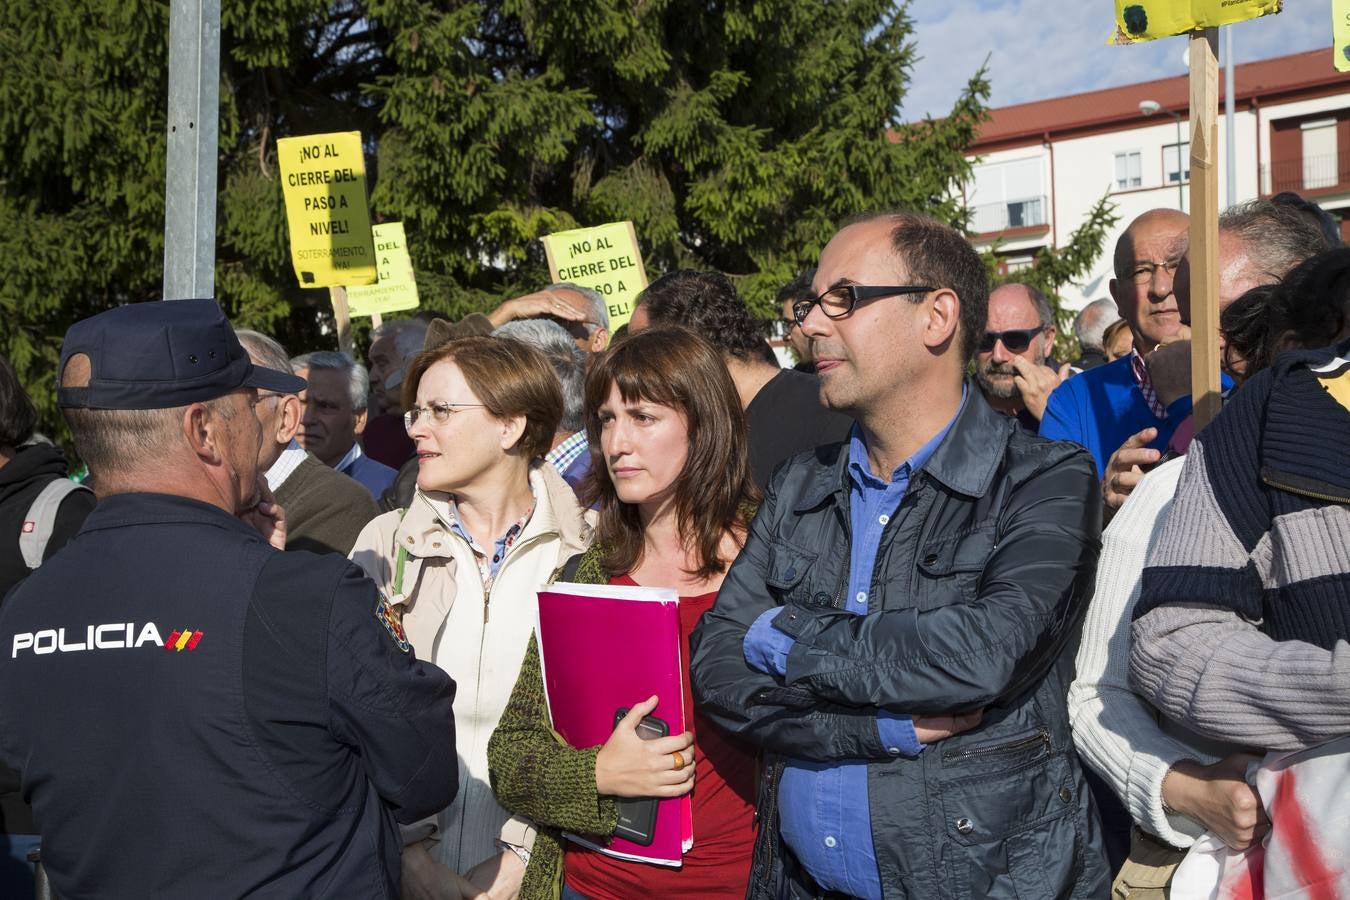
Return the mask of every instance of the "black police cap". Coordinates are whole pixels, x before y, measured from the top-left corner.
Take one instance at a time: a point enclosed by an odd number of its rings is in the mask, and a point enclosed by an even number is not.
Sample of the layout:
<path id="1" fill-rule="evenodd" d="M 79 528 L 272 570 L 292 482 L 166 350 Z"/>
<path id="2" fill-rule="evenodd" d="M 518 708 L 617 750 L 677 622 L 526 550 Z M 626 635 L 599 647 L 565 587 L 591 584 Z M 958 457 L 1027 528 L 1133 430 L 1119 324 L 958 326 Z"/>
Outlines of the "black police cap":
<path id="1" fill-rule="evenodd" d="M 214 399 L 246 386 L 283 393 L 299 393 L 307 383 L 295 375 L 253 365 L 219 305 L 212 299 L 143 302 L 117 307 L 76 323 L 66 332 L 58 372 L 64 372 L 67 362 L 78 353 L 87 356 L 92 367 L 88 387 L 59 387 L 57 404 L 66 408 L 114 409 L 152 409 L 171 408 Z"/>

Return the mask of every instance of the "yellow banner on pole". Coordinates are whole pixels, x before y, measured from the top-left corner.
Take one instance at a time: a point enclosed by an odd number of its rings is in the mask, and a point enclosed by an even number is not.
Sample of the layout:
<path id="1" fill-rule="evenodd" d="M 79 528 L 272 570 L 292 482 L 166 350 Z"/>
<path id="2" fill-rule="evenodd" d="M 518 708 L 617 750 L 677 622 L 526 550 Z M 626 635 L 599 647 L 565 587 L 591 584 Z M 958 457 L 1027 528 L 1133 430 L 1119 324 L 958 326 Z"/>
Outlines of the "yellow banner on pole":
<path id="1" fill-rule="evenodd" d="M 354 317 L 418 308 L 419 300 L 411 258 L 408 250 L 403 222 L 389 222 L 376 225 L 372 228 L 378 276 L 376 284 L 350 287 L 347 292 L 350 315 Z"/>
<path id="2" fill-rule="evenodd" d="M 1345 72 L 1350 71 L 1350 0 L 1333 0 L 1332 4 L 1333 26 L 1333 47 L 1334 65 L 1337 71 Z"/>
<path id="3" fill-rule="evenodd" d="M 598 226 L 555 233 L 542 238 L 551 276 L 554 282 L 569 282 L 596 290 L 606 301 L 610 333 L 628 322 L 631 317 L 635 298 L 647 285 L 647 277 L 635 231 L 631 221 L 623 221 Z"/>
<path id="4" fill-rule="evenodd" d="M 1282 0 L 1115 0 L 1115 31 L 1112 43 L 1127 44 L 1183 34 L 1201 29 L 1231 24 L 1277 13 L 1282 10 Z"/>
<path id="5" fill-rule="evenodd" d="M 360 132 L 342 132 L 278 139 L 277 146 L 293 265 L 301 287 L 322 287 L 370 284 L 376 280 L 375 256 L 366 193 L 364 160 Z"/>

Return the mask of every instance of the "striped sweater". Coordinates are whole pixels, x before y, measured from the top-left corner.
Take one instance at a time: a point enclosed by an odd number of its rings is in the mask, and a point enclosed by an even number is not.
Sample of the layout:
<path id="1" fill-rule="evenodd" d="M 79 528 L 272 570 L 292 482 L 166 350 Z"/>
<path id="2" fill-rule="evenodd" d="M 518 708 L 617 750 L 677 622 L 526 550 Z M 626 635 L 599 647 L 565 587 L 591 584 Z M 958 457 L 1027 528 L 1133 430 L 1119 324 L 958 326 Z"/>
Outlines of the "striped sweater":
<path id="1" fill-rule="evenodd" d="M 1350 637 L 1350 417 L 1350 412 L 1323 385 L 1318 374 L 1350 356 L 1350 340 L 1331 349 L 1287 354 L 1240 389 L 1221 415 L 1198 435 L 1190 448 L 1175 502 L 1163 536 L 1144 571 L 1135 620 L 1164 604 L 1207 605 L 1231 610 L 1276 641 L 1299 640 L 1326 649 Z"/>

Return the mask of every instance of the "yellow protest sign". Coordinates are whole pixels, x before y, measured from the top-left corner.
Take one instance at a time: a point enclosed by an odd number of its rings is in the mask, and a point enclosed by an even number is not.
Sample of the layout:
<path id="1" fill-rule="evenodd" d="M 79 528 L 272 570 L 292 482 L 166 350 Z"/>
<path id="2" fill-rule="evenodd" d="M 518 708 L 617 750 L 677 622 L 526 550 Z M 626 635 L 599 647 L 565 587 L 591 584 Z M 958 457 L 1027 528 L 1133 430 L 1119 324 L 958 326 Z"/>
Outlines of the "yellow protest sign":
<path id="1" fill-rule="evenodd" d="M 1334 65 L 1337 70 L 1343 72 L 1350 71 L 1350 0 L 1333 0 L 1332 6 L 1333 24 L 1333 47 Z"/>
<path id="2" fill-rule="evenodd" d="M 629 220 L 594 227 L 555 233 L 542 238 L 552 279 L 556 282 L 569 282 L 594 289 L 606 300 L 610 332 L 626 324 L 632 315 L 634 298 L 647 286 L 647 279 L 634 228 Z"/>
<path id="3" fill-rule="evenodd" d="M 376 225 L 372 228 L 378 275 L 376 284 L 349 287 L 347 293 L 350 315 L 354 317 L 417 308 L 419 301 L 411 258 L 407 247 L 403 222 L 391 222 Z"/>
<path id="4" fill-rule="evenodd" d="M 1281 12 L 1282 0 L 1115 0 L 1116 28 L 1113 43 L 1126 44 L 1183 34 L 1200 29 L 1230 24 Z"/>
<path id="5" fill-rule="evenodd" d="M 294 270 L 302 288 L 370 284 L 376 280 L 376 265 L 366 193 L 364 160 L 359 132 L 344 132 L 278 139 L 278 155 Z"/>

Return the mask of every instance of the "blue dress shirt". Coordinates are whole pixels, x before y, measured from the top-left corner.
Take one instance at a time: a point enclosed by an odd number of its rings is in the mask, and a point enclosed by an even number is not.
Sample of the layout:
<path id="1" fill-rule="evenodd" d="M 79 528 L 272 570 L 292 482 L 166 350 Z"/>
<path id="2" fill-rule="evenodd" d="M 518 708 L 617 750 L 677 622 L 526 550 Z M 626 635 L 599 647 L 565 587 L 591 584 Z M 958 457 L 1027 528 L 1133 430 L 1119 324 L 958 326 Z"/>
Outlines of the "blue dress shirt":
<path id="1" fill-rule="evenodd" d="M 872 836 L 866 762 L 817 762 L 791 759 L 783 772 L 779 793 L 780 830 L 784 840 L 820 888 L 871 900 L 880 900 L 882 892 Z M 870 590 L 878 551 L 913 478 L 937 449 L 964 407 L 968 388 L 963 388 L 961 404 L 953 418 L 930 440 L 893 472 L 889 484 L 871 474 L 862 432 L 856 424 L 851 432 L 849 454 L 851 540 L 848 590 L 844 610 L 861 616 L 869 612 Z M 771 625 L 782 608 L 773 608 L 760 615 L 747 632 L 743 645 L 746 661 L 760 671 L 784 676 L 793 639 Z M 879 738 L 893 755 L 917 756 L 923 749 L 909 717 L 883 710 L 876 715 Z"/>

